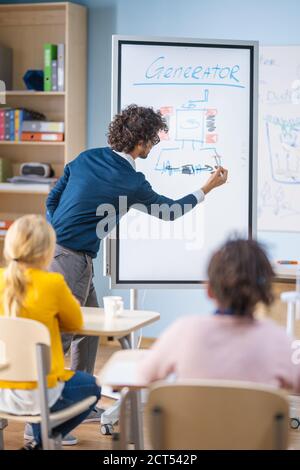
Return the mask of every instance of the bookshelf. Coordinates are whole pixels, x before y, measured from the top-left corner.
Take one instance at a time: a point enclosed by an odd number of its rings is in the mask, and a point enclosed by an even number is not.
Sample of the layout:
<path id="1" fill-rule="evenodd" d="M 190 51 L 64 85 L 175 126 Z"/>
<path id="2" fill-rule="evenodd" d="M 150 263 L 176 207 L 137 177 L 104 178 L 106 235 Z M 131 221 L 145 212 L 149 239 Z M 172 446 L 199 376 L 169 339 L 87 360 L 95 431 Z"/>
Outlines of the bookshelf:
<path id="1" fill-rule="evenodd" d="M 0 141 L 0 157 L 6 158 L 12 161 L 14 175 L 18 175 L 20 165 L 25 162 L 33 162 L 50 163 L 54 169 L 56 178 L 62 175 L 65 164 L 74 158 L 86 148 L 86 72 L 87 42 L 87 9 L 83 6 L 68 2 L 59 3 L 11 4 L 0 4 L 0 44 L 13 49 L 13 89 L 6 92 L 6 105 L 0 105 L 15 108 L 22 107 L 31 109 L 45 114 L 48 121 L 65 121 L 65 133 L 64 142 L 26 142 Z M 45 43 L 65 43 L 65 90 L 57 92 L 27 91 L 22 78 L 26 71 L 30 69 L 44 69 L 44 52 L 43 47 Z M 0 217 L 4 215 L 12 220 L 18 216 L 28 213 L 45 214 L 45 202 L 49 189 L 49 185 L 15 185 L 8 183 L 0 183 Z M 2 255 L 3 240 L 0 240 L 0 250 Z"/>
<path id="2" fill-rule="evenodd" d="M 64 140 L 63 142 L 41 141 L 16 141 L 18 142 L 10 141 L 0 141 L 0 146 L 7 145 L 43 145 L 58 146 L 56 145 L 64 146 L 65 144 Z"/>
<path id="3" fill-rule="evenodd" d="M 46 184 L 22 184 L 4 183 L 0 183 L 0 193 L 4 193 L 8 194 L 10 193 L 31 194 L 48 194 L 50 190 L 50 186 Z"/>

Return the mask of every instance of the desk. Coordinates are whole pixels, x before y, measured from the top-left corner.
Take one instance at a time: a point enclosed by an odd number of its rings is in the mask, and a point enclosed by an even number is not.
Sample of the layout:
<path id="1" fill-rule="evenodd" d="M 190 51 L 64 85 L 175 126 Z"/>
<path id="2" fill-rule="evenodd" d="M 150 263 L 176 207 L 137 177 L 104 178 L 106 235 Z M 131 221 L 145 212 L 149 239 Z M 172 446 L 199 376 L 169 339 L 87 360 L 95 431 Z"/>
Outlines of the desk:
<path id="1" fill-rule="evenodd" d="M 147 350 L 125 350 L 114 353 L 105 365 L 98 376 L 100 383 L 113 387 L 115 389 L 121 389 L 125 390 L 122 400 L 126 400 L 129 396 L 131 403 L 131 426 L 133 437 L 133 442 L 138 443 L 142 449 L 143 435 L 143 425 L 141 415 L 142 412 L 141 407 L 140 392 L 142 388 L 146 388 L 147 384 L 141 381 L 138 376 L 137 371 L 139 361 L 143 359 L 150 352 Z M 127 442 L 126 435 L 127 431 L 125 411 L 125 406 L 121 407 L 120 424 L 120 433 L 121 437 L 120 442 L 122 450 L 126 449 Z M 125 391 L 129 388 L 129 392 Z"/>
<path id="2" fill-rule="evenodd" d="M 144 358 L 149 354 L 149 350 L 122 350 L 124 351 L 119 351 L 113 354 L 102 369 L 98 377 L 100 382 L 115 389 L 120 389 L 126 387 L 133 389 L 137 389 L 146 388 L 148 385 L 139 379 L 137 372 L 138 362 Z"/>
<path id="3" fill-rule="evenodd" d="M 295 291 L 296 287 L 296 276 L 291 274 L 289 278 L 285 275 L 284 279 L 280 279 L 278 276 L 273 283 L 273 288 L 275 296 L 275 301 L 269 309 L 261 305 L 258 306 L 257 312 L 263 316 L 271 318 L 282 326 L 282 327 L 287 328 L 288 321 L 287 308 L 287 304 L 283 302 L 280 297 L 283 292 L 291 291 Z M 294 328 L 295 338 L 300 339 L 300 320 L 296 320 L 294 324 Z"/>
<path id="4" fill-rule="evenodd" d="M 276 263 L 278 264 L 273 264 L 273 268 L 276 276 L 276 282 L 286 283 L 290 283 L 295 284 L 296 280 L 297 274 L 299 271 L 299 265 L 286 265 L 280 264 Z"/>
<path id="5" fill-rule="evenodd" d="M 81 307 L 84 319 L 84 325 L 82 329 L 76 332 L 77 334 L 98 336 L 117 337 L 123 349 L 134 349 L 133 332 L 138 330 L 160 319 L 160 314 L 156 312 L 137 310 L 124 310 L 122 314 L 110 320 L 105 319 L 104 309 L 92 307 Z M 140 392 L 136 391 L 132 397 L 132 430 L 133 440 L 136 449 L 143 449 L 143 444 L 142 422 L 141 411 L 141 399 Z M 105 429 L 107 424 L 107 417 L 119 412 L 118 407 L 112 411 L 111 408 L 102 414 L 101 421 Z"/>
<path id="6" fill-rule="evenodd" d="M 156 312 L 139 310 L 124 310 L 122 314 L 110 320 L 105 319 L 104 309 L 93 307 L 81 307 L 84 319 L 84 325 L 82 329 L 76 332 L 76 334 L 111 337 L 117 337 L 124 349 L 130 349 L 134 347 L 132 340 L 132 333 L 160 319 L 160 314 Z"/>

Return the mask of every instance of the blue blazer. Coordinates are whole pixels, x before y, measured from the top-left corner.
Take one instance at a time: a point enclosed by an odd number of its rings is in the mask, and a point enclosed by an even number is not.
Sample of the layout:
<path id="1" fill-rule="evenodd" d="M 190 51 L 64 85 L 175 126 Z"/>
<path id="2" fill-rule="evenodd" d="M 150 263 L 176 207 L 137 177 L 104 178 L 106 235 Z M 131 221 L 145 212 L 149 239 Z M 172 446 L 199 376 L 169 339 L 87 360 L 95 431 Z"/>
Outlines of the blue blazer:
<path id="1" fill-rule="evenodd" d="M 198 202 L 195 195 L 190 194 L 180 199 L 176 200 L 157 194 L 141 172 L 136 172 L 128 161 L 116 153 L 109 147 L 86 150 L 75 159 L 66 165 L 63 176 L 59 180 L 51 191 L 46 201 L 47 211 L 47 218 L 54 228 L 57 236 L 57 243 L 72 250 L 83 252 L 94 258 L 97 254 L 101 240 L 118 222 L 123 215 L 135 204 L 143 204 L 138 210 L 143 210 L 143 206 L 147 212 L 166 220 L 174 220 L 179 214 L 163 210 L 158 210 L 157 207 L 163 205 L 164 209 L 169 208 L 176 203 L 182 208 L 182 215 L 193 208 Z M 124 205 L 125 197 L 120 211 L 119 196 L 126 196 L 126 204 Z"/>

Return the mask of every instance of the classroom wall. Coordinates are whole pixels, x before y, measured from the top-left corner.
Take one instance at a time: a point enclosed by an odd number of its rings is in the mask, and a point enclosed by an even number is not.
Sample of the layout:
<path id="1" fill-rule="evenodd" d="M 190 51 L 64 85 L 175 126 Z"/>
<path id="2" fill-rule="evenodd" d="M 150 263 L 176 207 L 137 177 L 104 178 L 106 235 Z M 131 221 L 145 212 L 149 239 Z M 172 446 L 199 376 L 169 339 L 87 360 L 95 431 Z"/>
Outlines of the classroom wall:
<path id="1" fill-rule="evenodd" d="M 215 0 L 211 2 L 204 0 L 84 0 L 76 2 L 89 7 L 88 89 L 88 120 L 87 124 L 88 148 L 106 144 L 105 134 L 110 117 L 111 46 L 111 34 L 184 37 L 257 40 L 266 45 L 277 45 L 300 44 L 300 30 L 299 26 L 300 8 L 300 0 Z M 139 308 L 158 310 L 161 314 L 161 321 L 145 330 L 145 336 L 156 336 L 177 317 L 189 313 L 207 314 L 213 307 L 202 290 L 142 290 L 139 294 Z M 300 258 L 300 246 L 298 234 L 276 233 L 259 234 L 262 240 L 266 240 L 271 254 L 279 258 Z M 95 283 L 99 299 L 109 292 L 108 281 L 102 277 L 101 251 L 95 263 Z M 123 296 L 128 306 L 129 298 L 128 291 L 113 291 Z M 17 2 L 0 0 L 0 3 L 26 3 L 23 1 Z"/>

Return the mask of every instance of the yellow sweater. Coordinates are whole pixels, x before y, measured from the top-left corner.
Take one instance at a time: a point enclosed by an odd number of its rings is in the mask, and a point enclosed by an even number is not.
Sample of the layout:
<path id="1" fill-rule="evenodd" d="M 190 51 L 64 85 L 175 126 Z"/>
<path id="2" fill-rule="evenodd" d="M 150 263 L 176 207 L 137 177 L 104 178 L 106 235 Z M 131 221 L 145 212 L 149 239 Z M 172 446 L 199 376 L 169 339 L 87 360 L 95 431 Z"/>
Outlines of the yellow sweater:
<path id="1" fill-rule="evenodd" d="M 74 372 L 64 369 L 64 357 L 60 333 L 60 330 L 67 331 L 75 331 L 81 328 L 83 324 L 83 318 L 79 304 L 71 292 L 62 275 L 57 273 L 52 273 L 36 269 L 29 269 L 26 271 L 28 278 L 28 285 L 23 307 L 20 317 L 32 319 L 43 323 L 49 330 L 51 341 L 51 370 L 48 376 L 48 387 L 52 387 L 56 386 L 58 380 L 63 381 L 67 381 L 73 376 Z M 21 389 L 32 389 L 37 387 L 37 382 L 22 382 L 0 381 L 0 388 Z M 4 315 L 2 296 L 4 285 L 4 269 L 0 269 L 0 315 Z"/>

